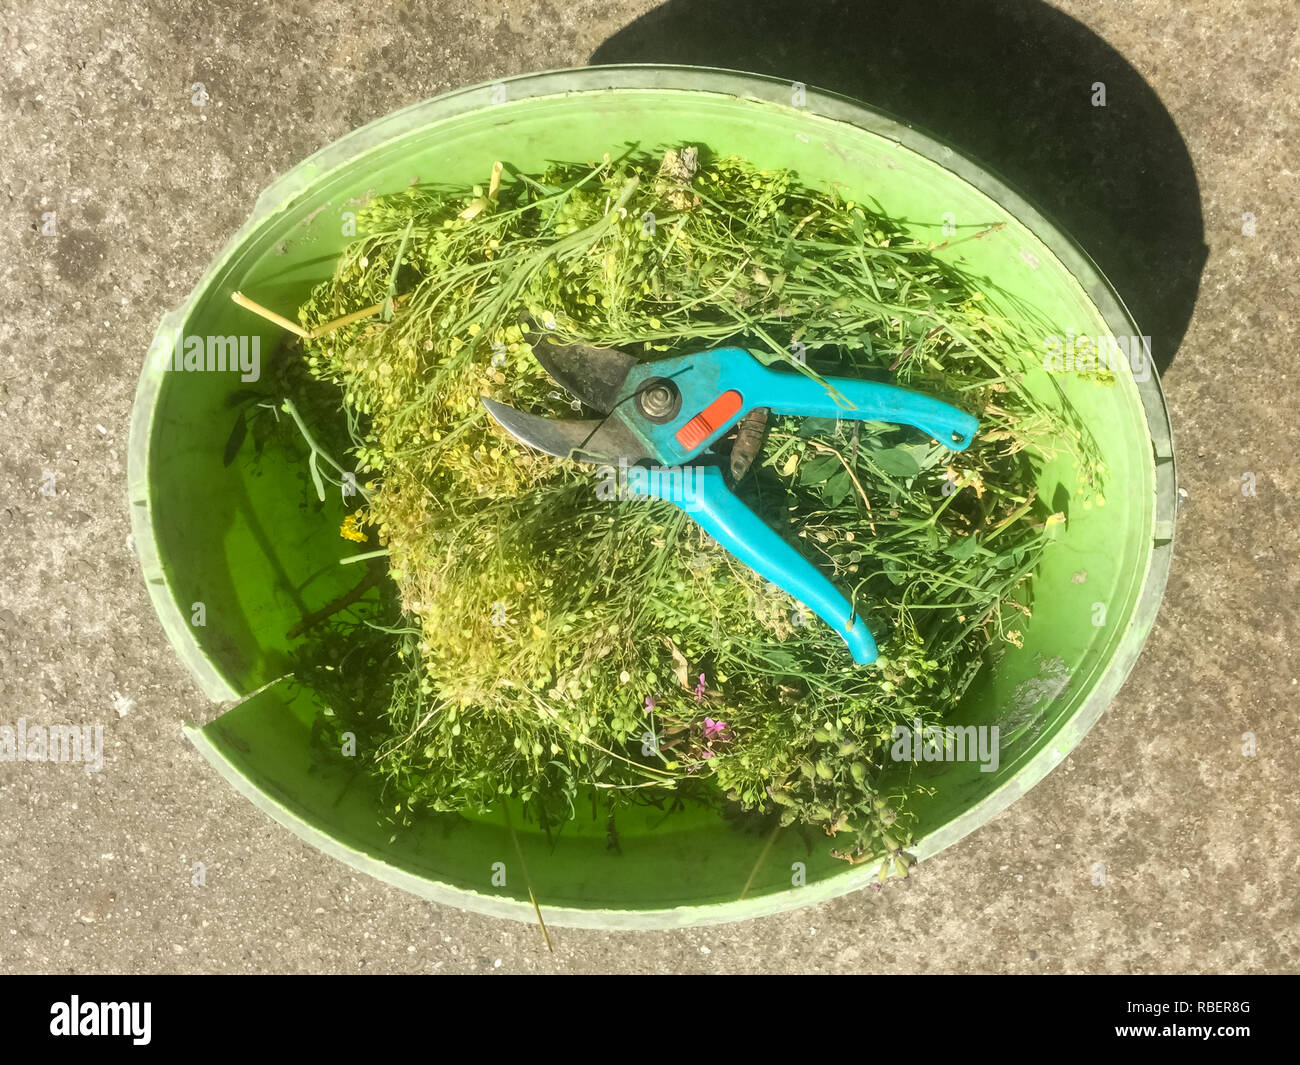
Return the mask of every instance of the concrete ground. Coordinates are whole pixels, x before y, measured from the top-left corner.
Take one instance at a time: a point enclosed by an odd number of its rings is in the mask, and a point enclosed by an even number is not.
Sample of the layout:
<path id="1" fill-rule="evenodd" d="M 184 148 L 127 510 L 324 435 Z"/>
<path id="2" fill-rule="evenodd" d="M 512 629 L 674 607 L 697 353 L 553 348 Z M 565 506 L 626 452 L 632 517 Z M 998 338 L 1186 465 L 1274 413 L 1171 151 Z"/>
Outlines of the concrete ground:
<path id="1" fill-rule="evenodd" d="M 0 155 L 8 221 L 0 263 L 1 437 L 0 719 L 104 724 L 108 763 L 98 775 L 61 765 L 0 765 L 0 972 L 828 971 L 1111 972 L 1296 971 L 1300 919 L 1297 727 L 1297 419 L 1297 120 L 1300 50 L 1291 0 L 1068 0 L 967 0 L 966 4 L 774 3 L 671 3 L 653 12 L 651 0 L 343 2 L 35 0 L 4 7 Z M 1185 491 L 1172 578 L 1159 620 L 1130 682 L 1091 734 L 1043 784 L 992 823 L 920 868 L 911 881 L 765 920 L 699 930 L 628 935 L 557 929 L 548 955 L 535 928 L 432 906 L 317 854 L 234 794 L 181 738 L 180 722 L 213 714 L 163 639 L 128 543 L 124 453 L 136 375 L 161 312 L 179 303 L 273 177 L 324 144 L 381 114 L 460 85 L 590 61 L 671 59 L 761 69 L 862 96 L 955 138 L 1049 206 L 1095 255 L 1157 339 Z M 1109 108 L 1067 111 L 1105 80 Z M 207 864 L 207 887 L 191 886 L 191 863 Z M 1092 885 L 1094 863 L 1107 863 L 1106 886 Z M 190 99 L 199 80 L 210 97 L 201 110 Z M 1244 732 L 1258 738 L 1254 757 L 1241 754 Z"/>

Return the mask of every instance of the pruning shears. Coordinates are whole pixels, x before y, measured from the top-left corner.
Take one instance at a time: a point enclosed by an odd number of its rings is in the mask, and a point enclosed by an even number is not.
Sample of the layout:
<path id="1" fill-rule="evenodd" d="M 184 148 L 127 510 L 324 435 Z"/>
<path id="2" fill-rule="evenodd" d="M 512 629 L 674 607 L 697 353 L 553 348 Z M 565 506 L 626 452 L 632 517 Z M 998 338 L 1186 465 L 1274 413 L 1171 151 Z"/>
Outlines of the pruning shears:
<path id="1" fill-rule="evenodd" d="M 891 385 L 843 377 L 819 377 L 769 368 L 741 347 L 725 347 L 644 363 L 617 349 L 546 343 L 534 344 L 537 360 L 556 382 L 601 417 L 593 419 L 553 419 L 526 413 L 486 398 L 482 402 L 493 418 L 522 443 L 552 455 L 595 464 L 617 464 L 638 475 L 627 477 L 627 493 L 666 500 L 682 509 L 728 552 L 812 610 L 843 637 L 856 663 L 869 665 L 878 655 L 875 639 L 851 605 L 827 577 L 756 516 L 732 491 L 729 483 L 744 475 L 734 461 L 724 474 L 723 457 L 712 449 L 745 417 L 763 413 L 895 423 L 915 427 L 953 451 L 966 450 L 978 429 L 978 420 L 966 412 L 921 393 Z"/>

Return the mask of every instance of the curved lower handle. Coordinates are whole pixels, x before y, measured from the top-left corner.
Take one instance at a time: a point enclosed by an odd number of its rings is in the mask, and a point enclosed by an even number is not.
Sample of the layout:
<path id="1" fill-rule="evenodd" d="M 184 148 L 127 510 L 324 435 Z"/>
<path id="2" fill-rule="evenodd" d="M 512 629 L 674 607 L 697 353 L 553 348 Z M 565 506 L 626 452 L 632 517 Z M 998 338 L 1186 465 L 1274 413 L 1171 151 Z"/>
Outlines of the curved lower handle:
<path id="1" fill-rule="evenodd" d="M 864 621 L 854 615 L 849 602 L 820 571 L 769 528 L 730 491 L 718 466 L 688 466 L 645 470 L 645 478 L 628 476 L 628 489 L 633 493 L 665 500 L 681 508 L 733 556 L 804 603 L 842 636 L 858 664 L 871 664 L 878 656 L 876 644 Z"/>

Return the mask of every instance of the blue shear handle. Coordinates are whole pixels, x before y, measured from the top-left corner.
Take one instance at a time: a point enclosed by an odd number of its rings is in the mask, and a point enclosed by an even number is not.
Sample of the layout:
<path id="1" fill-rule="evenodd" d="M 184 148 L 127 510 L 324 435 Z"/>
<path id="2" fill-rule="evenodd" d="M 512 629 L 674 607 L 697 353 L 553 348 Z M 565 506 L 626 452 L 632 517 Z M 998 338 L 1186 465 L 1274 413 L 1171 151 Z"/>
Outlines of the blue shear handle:
<path id="1" fill-rule="evenodd" d="M 629 476 L 629 492 L 669 501 L 680 508 L 735 557 L 809 607 L 844 638 L 857 664 L 874 663 L 878 655 L 876 644 L 864 621 L 854 617 L 851 605 L 819 571 L 759 519 L 729 489 L 718 466 L 689 466 L 682 468 L 663 468 L 646 471 L 645 478 Z"/>
<path id="2" fill-rule="evenodd" d="M 978 428 L 978 420 L 968 413 L 922 393 L 882 383 L 842 377 L 824 378 L 851 406 L 843 406 L 818 382 L 801 374 L 774 370 L 754 362 L 754 371 L 741 387 L 746 407 L 767 406 L 777 413 L 811 417 L 840 417 L 845 419 L 877 421 L 914 426 L 954 451 L 967 449 Z"/>

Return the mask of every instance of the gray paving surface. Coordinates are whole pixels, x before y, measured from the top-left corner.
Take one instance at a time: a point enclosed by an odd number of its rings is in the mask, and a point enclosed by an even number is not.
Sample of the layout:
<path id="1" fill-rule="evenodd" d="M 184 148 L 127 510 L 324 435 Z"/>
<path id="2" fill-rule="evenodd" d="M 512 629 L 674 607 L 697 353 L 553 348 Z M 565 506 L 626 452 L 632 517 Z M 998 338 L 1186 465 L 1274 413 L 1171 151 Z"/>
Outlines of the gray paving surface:
<path id="1" fill-rule="evenodd" d="M 63 765 L 0 765 L 0 972 L 826 971 L 1101 972 L 1295 971 L 1300 913 L 1297 808 L 1297 418 L 1297 105 L 1300 59 L 1294 4 L 1283 0 L 1149 0 L 1058 3 L 1081 27 L 1037 2 L 973 3 L 979 27 L 951 23 L 945 5 L 919 4 L 903 23 L 880 4 L 755 4 L 766 16 L 726 15 L 746 5 L 672 3 L 629 32 L 648 0 L 253 3 L 93 0 L 75 5 L 5 2 L 0 25 L 0 166 L 6 217 L 0 261 L 0 553 L 0 719 L 103 723 L 109 764 L 97 775 Z M 180 721 L 212 714 L 163 641 L 127 542 L 125 444 L 136 374 L 160 313 L 180 301 L 274 176 L 357 125 L 460 84 L 586 62 L 599 58 L 730 62 L 860 94 L 954 136 L 1052 205 L 1116 279 L 1168 356 L 1187 329 L 1165 378 L 1187 498 L 1166 605 L 1135 673 L 1107 715 L 1057 772 L 1003 816 L 921 868 L 910 882 L 776 918 L 701 930 L 630 935 L 558 930 L 549 956 L 534 929 L 429 905 L 326 859 L 259 814 L 218 779 L 181 738 Z M 1072 126 L 1061 102 L 1109 77 L 1111 103 Z M 1208 256 L 1196 295 L 1196 253 L 1202 216 Z M 202 112 L 189 102 L 195 80 L 212 95 Z M 190 885 L 194 860 L 208 865 L 207 887 Z M 39 235 L 43 213 L 56 212 L 57 237 Z M 1241 735 L 1257 735 L 1258 755 L 1242 756 Z M 1109 867 L 1105 888 L 1090 882 L 1097 861 Z M 1242 473 L 1255 473 L 1257 495 L 1242 496 Z M 55 474 L 56 497 L 41 495 L 44 474 Z"/>

